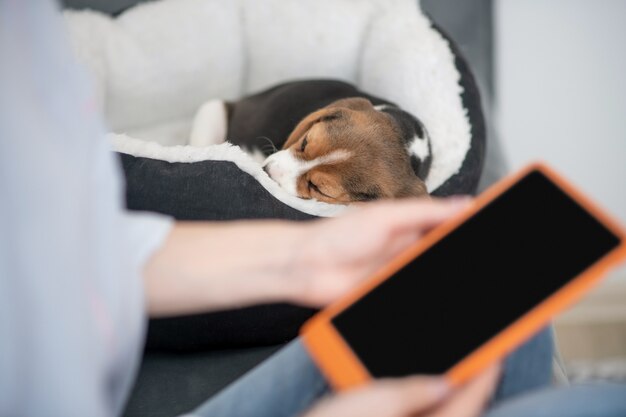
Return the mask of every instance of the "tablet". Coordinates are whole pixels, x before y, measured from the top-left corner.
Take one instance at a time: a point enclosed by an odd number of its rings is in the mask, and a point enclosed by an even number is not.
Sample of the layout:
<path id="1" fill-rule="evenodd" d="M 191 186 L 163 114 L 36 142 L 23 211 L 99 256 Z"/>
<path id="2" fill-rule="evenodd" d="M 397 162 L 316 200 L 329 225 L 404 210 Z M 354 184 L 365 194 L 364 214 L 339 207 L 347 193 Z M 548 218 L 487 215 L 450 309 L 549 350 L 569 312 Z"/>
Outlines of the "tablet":
<path id="1" fill-rule="evenodd" d="M 624 230 L 581 193 L 543 164 L 535 164 L 497 184 L 477 198 L 465 212 L 438 227 L 375 274 L 352 293 L 320 312 L 304 325 L 302 332 L 303 343 L 313 359 L 334 388 L 341 390 L 365 383 L 373 378 L 400 377 L 415 374 L 443 374 L 453 386 L 462 384 L 490 364 L 500 359 L 547 324 L 553 316 L 577 300 L 613 266 L 626 258 Z"/>

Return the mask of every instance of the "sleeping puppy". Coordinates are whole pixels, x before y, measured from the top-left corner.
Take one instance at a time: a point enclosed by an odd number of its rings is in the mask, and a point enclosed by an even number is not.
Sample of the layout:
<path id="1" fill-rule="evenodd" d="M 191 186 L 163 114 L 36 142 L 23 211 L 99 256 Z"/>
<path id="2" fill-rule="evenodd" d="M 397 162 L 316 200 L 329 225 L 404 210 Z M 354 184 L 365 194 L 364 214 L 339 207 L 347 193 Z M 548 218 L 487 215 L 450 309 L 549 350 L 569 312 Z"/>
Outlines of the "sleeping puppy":
<path id="1" fill-rule="evenodd" d="M 418 197 L 428 195 L 424 181 L 428 175 L 432 159 L 430 139 L 424 125 L 415 117 L 391 103 L 363 92 L 344 82 L 329 80 L 312 80 L 286 83 L 235 102 L 210 101 L 201 107 L 194 121 L 190 143 L 195 146 L 204 146 L 223 142 L 227 136 L 228 141 L 263 158 L 264 169 L 270 177 L 289 193 L 305 199 L 313 199 L 329 203 L 342 204 L 388 198 Z"/>

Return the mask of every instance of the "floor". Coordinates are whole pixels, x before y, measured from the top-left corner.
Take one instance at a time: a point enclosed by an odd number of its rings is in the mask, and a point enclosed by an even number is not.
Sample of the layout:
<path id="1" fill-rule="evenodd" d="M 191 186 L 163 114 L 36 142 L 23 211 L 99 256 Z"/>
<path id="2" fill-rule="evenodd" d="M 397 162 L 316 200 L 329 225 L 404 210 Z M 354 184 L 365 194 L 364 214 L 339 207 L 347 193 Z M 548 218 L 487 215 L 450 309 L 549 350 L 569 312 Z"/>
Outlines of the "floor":
<path id="1" fill-rule="evenodd" d="M 576 380 L 601 379 L 617 380 L 626 382 L 626 268 L 622 268 L 608 276 L 606 280 L 579 303 L 556 319 L 555 324 L 558 346 L 570 378 Z"/>

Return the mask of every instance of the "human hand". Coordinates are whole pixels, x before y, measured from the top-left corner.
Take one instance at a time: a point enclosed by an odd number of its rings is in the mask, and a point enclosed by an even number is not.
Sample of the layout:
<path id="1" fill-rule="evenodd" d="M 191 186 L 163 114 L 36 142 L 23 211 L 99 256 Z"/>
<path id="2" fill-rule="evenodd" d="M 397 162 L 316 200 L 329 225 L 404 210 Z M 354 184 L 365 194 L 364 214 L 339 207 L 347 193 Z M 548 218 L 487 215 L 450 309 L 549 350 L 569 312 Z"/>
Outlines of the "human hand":
<path id="1" fill-rule="evenodd" d="M 150 258 L 144 269 L 144 277 L 148 311 L 153 316 L 166 316 L 195 313 L 262 303 L 287 301 L 317 307 L 321 307 L 338 298 L 385 264 L 432 228 L 456 213 L 467 204 L 467 200 L 451 199 L 428 200 L 424 199 L 374 203 L 355 209 L 341 217 L 305 223 L 279 221 L 199 222 L 177 222 L 162 247 Z"/>
<path id="2" fill-rule="evenodd" d="M 379 380 L 367 386 L 334 396 L 320 402 L 303 417 L 407 417 L 475 417 L 481 414 L 495 389 L 500 373 L 500 365 L 494 365 L 481 373 L 478 377 L 456 390 L 451 390 L 441 378 L 427 377 L 418 376 L 399 379 Z"/>
<path id="3" fill-rule="evenodd" d="M 457 213 L 469 203 L 468 198 L 448 198 L 450 199 L 415 200 L 375 203 L 369 203 L 337 218 L 314 222 L 308 225 L 307 237 L 299 248 L 294 248 L 293 273 L 289 274 L 290 286 L 296 281 L 294 302 L 317 307 L 326 305 L 347 292 L 359 282 L 375 272 L 433 228 Z"/>

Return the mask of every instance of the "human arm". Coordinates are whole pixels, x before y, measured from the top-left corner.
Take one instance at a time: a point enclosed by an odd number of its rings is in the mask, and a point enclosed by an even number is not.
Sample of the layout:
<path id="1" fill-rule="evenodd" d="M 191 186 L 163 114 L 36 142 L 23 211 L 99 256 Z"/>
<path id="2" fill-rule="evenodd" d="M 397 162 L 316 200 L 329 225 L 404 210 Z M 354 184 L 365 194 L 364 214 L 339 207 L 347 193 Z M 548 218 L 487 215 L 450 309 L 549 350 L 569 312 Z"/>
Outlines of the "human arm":
<path id="1" fill-rule="evenodd" d="M 321 307 L 341 296 L 435 226 L 457 213 L 468 201 L 461 199 L 443 200 L 412 200 L 376 203 L 355 209 L 338 218 L 301 223 L 277 221 L 248 221 L 224 223 L 198 222 L 180 222 L 175 224 L 160 250 L 151 257 L 144 270 L 144 274 L 148 311 L 152 316 L 166 316 L 229 308 L 264 302 L 285 301 L 303 305 Z"/>

